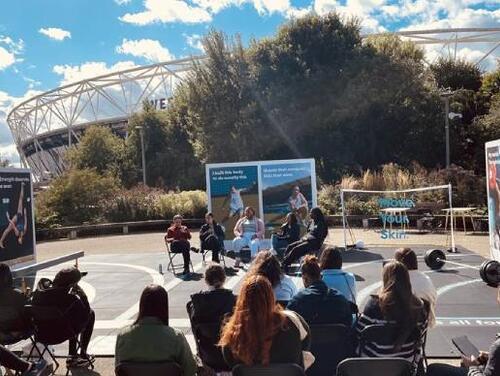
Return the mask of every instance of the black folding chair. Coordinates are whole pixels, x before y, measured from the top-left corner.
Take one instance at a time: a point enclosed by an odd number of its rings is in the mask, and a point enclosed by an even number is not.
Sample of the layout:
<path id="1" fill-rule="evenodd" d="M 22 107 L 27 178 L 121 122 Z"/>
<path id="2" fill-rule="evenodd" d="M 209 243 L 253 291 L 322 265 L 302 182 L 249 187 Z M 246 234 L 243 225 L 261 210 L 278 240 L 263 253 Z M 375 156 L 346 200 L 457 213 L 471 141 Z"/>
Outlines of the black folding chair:
<path id="1" fill-rule="evenodd" d="M 394 358 L 349 358 L 344 360 L 338 365 L 336 375 L 339 376 L 366 376 L 370 375 L 397 376 L 411 376 L 413 371 L 412 363 L 405 359 L 393 357 Z"/>
<path id="2" fill-rule="evenodd" d="M 168 264 L 167 265 L 167 270 L 171 270 L 174 275 L 178 274 L 175 272 L 175 268 L 179 268 L 184 267 L 184 263 L 180 264 L 181 263 L 175 264 L 174 262 L 174 258 L 180 254 L 182 258 L 182 253 L 178 252 L 172 252 L 171 250 L 171 246 L 169 242 L 165 242 L 166 246 L 166 250 L 169 260 Z M 194 269 L 191 259 L 190 261 L 190 267 L 193 273 L 194 273 Z"/>
<path id="3" fill-rule="evenodd" d="M 207 249 L 203 249 L 201 250 L 202 256 L 202 260 L 203 264 L 206 264 L 206 256 L 209 252 L 213 252 L 213 250 Z M 222 263 L 224 266 L 225 269 L 226 267 L 226 265 L 224 256 L 225 250 L 223 249 L 222 248 L 219 252 L 219 258 Z"/>
<path id="4" fill-rule="evenodd" d="M 44 353 L 48 354 L 56 366 L 53 370 L 53 375 L 60 366 L 54 354 L 50 351 L 49 346 L 57 345 L 65 342 L 71 339 L 75 340 L 77 344 L 77 351 L 81 346 L 78 337 L 78 333 L 76 333 L 67 317 L 58 308 L 50 306 L 27 305 L 25 308 L 28 315 L 31 318 L 34 330 L 34 335 L 30 338 L 33 343 L 28 356 L 28 360 L 33 359 L 42 360 Z M 90 357 L 87 360 L 91 369 L 94 369 L 94 359 Z M 70 368 L 67 368 L 66 376 L 70 373 Z M 39 345 L 43 347 L 40 352 Z M 38 355 L 35 355 L 35 348 Z"/>
<path id="5" fill-rule="evenodd" d="M 279 363 L 275 364 L 271 364 L 266 366 L 255 365 L 257 366 L 250 366 L 238 365 L 233 368 L 232 373 L 233 376 L 305 376 L 304 370 L 296 364 L 288 363 Z"/>
<path id="6" fill-rule="evenodd" d="M 337 366 L 342 360 L 355 356 L 354 339 L 354 333 L 350 327 L 340 324 L 321 324 L 319 325 L 310 325 L 311 337 L 311 348 L 310 350 L 315 357 L 315 361 L 310 368 L 306 370 L 306 374 L 309 376 L 335 375 Z"/>
<path id="7" fill-rule="evenodd" d="M 384 324 L 367 325 L 359 334 L 358 356 L 361 356 L 367 353 L 367 347 L 374 343 L 384 346 L 393 346 L 400 334 L 401 329 L 398 325 Z M 413 343 L 412 348 L 406 351 L 411 352 L 407 358 L 412 358 L 411 364 L 412 364 L 413 373 L 415 373 L 419 365 L 422 345 L 421 343 L 422 335 L 421 328 L 417 327 L 413 332 L 409 334 L 409 338 L 413 338 Z"/>
<path id="8" fill-rule="evenodd" d="M 115 369 L 115 375 L 118 376 L 182 376 L 182 369 L 177 363 L 173 362 L 124 362 L 117 365 Z"/>
<path id="9" fill-rule="evenodd" d="M 217 344 L 220 338 L 221 323 L 195 323 L 191 320 L 192 314 L 192 303 L 191 301 L 187 303 L 186 308 L 190 321 L 191 326 L 197 349 L 197 353 L 203 364 L 216 372 L 227 372 L 231 371 L 231 367 L 227 365 L 224 359 L 221 348 Z"/>

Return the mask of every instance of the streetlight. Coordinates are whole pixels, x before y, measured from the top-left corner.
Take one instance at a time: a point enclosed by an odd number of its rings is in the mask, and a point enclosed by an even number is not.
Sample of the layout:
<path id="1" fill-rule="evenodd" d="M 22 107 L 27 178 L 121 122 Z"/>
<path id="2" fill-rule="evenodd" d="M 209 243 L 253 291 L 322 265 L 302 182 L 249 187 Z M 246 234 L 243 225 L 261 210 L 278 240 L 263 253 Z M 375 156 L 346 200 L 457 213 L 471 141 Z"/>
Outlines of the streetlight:
<path id="1" fill-rule="evenodd" d="M 142 165 L 142 169 L 143 181 L 144 186 L 147 186 L 146 179 L 146 160 L 145 153 L 144 140 L 144 136 L 143 127 L 141 126 L 136 126 L 135 129 L 138 129 L 140 134 L 141 144 Z"/>
<path id="2" fill-rule="evenodd" d="M 454 94 L 449 88 L 440 93 L 440 97 L 444 100 L 445 106 L 445 132 L 446 154 L 446 168 L 448 169 L 450 166 L 450 136 L 449 129 L 450 101 L 450 97 Z"/>

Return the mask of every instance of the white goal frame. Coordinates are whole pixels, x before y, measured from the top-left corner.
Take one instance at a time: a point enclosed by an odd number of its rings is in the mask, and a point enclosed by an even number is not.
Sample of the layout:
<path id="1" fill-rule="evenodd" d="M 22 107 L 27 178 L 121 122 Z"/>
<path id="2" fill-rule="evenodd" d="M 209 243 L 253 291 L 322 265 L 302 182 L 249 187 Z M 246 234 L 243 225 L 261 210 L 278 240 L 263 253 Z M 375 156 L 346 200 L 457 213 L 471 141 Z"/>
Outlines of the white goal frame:
<path id="1" fill-rule="evenodd" d="M 455 251 L 454 222 L 453 208 L 452 197 L 452 186 L 450 182 L 449 184 L 436 186 L 415 188 L 411 189 L 397 190 L 385 190 L 381 191 L 377 190 L 346 189 L 341 188 L 340 193 L 341 208 L 342 212 L 343 235 L 344 249 L 347 250 L 347 244 L 346 231 L 347 223 L 345 209 L 344 193 L 358 193 L 381 194 L 394 194 L 401 193 L 420 192 L 439 189 L 448 189 L 448 194 L 450 215 L 451 243 L 452 250 Z"/>

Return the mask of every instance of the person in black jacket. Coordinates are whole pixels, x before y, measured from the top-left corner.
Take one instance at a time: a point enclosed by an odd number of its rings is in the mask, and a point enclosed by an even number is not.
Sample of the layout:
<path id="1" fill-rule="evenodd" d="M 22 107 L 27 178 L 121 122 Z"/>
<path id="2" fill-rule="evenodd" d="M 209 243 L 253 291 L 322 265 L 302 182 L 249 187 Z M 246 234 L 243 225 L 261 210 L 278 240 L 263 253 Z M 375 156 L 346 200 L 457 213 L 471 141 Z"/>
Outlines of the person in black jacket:
<path id="1" fill-rule="evenodd" d="M 27 298 L 21 291 L 14 288 L 13 283 L 13 279 L 11 271 L 8 265 L 0 262 L 0 343 L 4 343 L 14 338 L 21 338 L 29 331 L 30 327 L 29 321 L 24 312 L 24 307 L 27 303 Z"/>
<path id="2" fill-rule="evenodd" d="M 206 223 L 201 227 L 200 232 L 201 251 L 210 250 L 212 251 L 212 261 L 219 263 L 219 252 L 223 251 L 224 245 L 224 236 L 225 238 L 224 230 L 221 225 L 220 225 L 215 221 L 211 212 L 208 212 L 205 216 Z"/>
<path id="3" fill-rule="evenodd" d="M 305 288 L 298 292 L 287 305 L 287 309 L 291 310 L 302 316 L 308 325 L 321 324 L 342 324 L 350 327 L 352 323 L 353 312 L 351 303 L 340 293 L 337 290 L 329 288 L 322 279 L 320 266 L 317 257 L 312 255 L 307 255 L 304 259 L 302 270 L 302 278 Z"/>
<path id="4" fill-rule="evenodd" d="M 191 299 L 189 311 L 190 319 L 195 323 L 220 323 L 226 314 L 231 314 L 236 301 L 236 297 L 231 290 L 223 288 L 226 277 L 224 269 L 220 264 L 213 264 L 208 266 L 205 272 L 205 281 L 208 287 L 208 290 L 191 295 Z"/>
<path id="5" fill-rule="evenodd" d="M 295 242 L 299 240 L 300 236 L 300 227 L 297 221 L 297 217 L 295 213 L 288 213 L 286 217 L 286 221 L 281 226 L 278 232 L 271 234 L 271 242 L 272 246 L 271 250 L 274 254 L 278 254 L 281 258 L 280 252 L 290 244 Z"/>
<path id="6" fill-rule="evenodd" d="M 310 216 L 311 220 L 307 228 L 307 234 L 299 241 L 289 244 L 285 252 L 285 257 L 283 261 L 283 266 L 285 270 L 294 262 L 309 252 L 313 251 L 318 252 L 321 248 L 322 245 L 328 234 L 328 227 L 322 211 L 317 207 L 310 210 Z"/>
<path id="7" fill-rule="evenodd" d="M 32 306 L 38 306 L 53 307 L 57 308 L 68 321 L 71 326 L 73 332 L 77 334 L 80 338 L 80 354 L 77 353 L 77 343 L 76 338 L 69 338 L 69 357 L 67 360 L 67 367 L 88 367 L 94 358 L 86 353 L 93 331 L 95 320 L 95 313 L 90 307 L 87 296 L 78 284 L 82 276 L 79 270 L 75 268 L 65 268 L 58 272 L 53 281 L 44 278 L 39 281 L 38 288 L 33 295 Z M 57 321 L 46 324 L 53 327 L 53 335 L 57 338 L 61 338 L 64 334 L 57 331 L 59 325 Z"/>

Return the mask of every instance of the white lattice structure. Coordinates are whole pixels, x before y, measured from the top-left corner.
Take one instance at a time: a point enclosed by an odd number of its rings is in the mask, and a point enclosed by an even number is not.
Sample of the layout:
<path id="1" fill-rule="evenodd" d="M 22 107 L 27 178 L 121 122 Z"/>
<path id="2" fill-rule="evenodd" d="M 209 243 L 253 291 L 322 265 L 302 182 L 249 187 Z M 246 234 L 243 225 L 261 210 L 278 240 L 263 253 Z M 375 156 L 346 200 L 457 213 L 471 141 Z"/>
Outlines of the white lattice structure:
<path id="1" fill-rule="evenodd" d="M 23 164 L 28 165 L 32 170 L 37 180 L 45 180 L 61 173 L 65 167 L 63 156 L 64 151 L 74 143 L 77 143 L 84 129 L 92 124 L 102 124 L 109 125 L 115 133 L 125 136 L 127 123 L 130 116 L 141 109 L 145 99 L 151 102 L 158 108 L 164 108 L 174 89 L 195 63 L 201 61 L 206 57 L 200 56 L 139 67 L 84 80 L 54 89 L 31 98 L 16 106 L 9 114 L 7 120 Z"/>
<path id="2" fill-rule="evenodd" d="M 67 148 L 78 141 L 85 128 L 92 124 L 102 124 L 110 126 L 116 133 L 125 136 L 127 122 L 131 115 L 141 109 L 143 100 L 156 101 L 157 106 L 163 107 L 182 78 L 193 66 L 194 62 L 201 62 L 206 57 L 200 56 L 135 68 L 105 75 L 70 84 L 38 95 L 18 105 L 9 113 L 7 121 L 13 135 L 22 163 L 32 169 L 37 181 L 45 180 L 61 173 L 65 168 L 63 153 Z M 459 45 L 475 43 L 487 47 L 487 52 L 476 62 L 479 64 L 490 55 L 494 54 L 500 45 L 500 28 L 469 28 L 467 29 L 447 29 L 404 31 L 394 33 L 404 39 L 410 40 L 420 45 L 439 47 L 438 52 L 442 55 L 447 53 L 449 57 L 456 57 Z"/>

